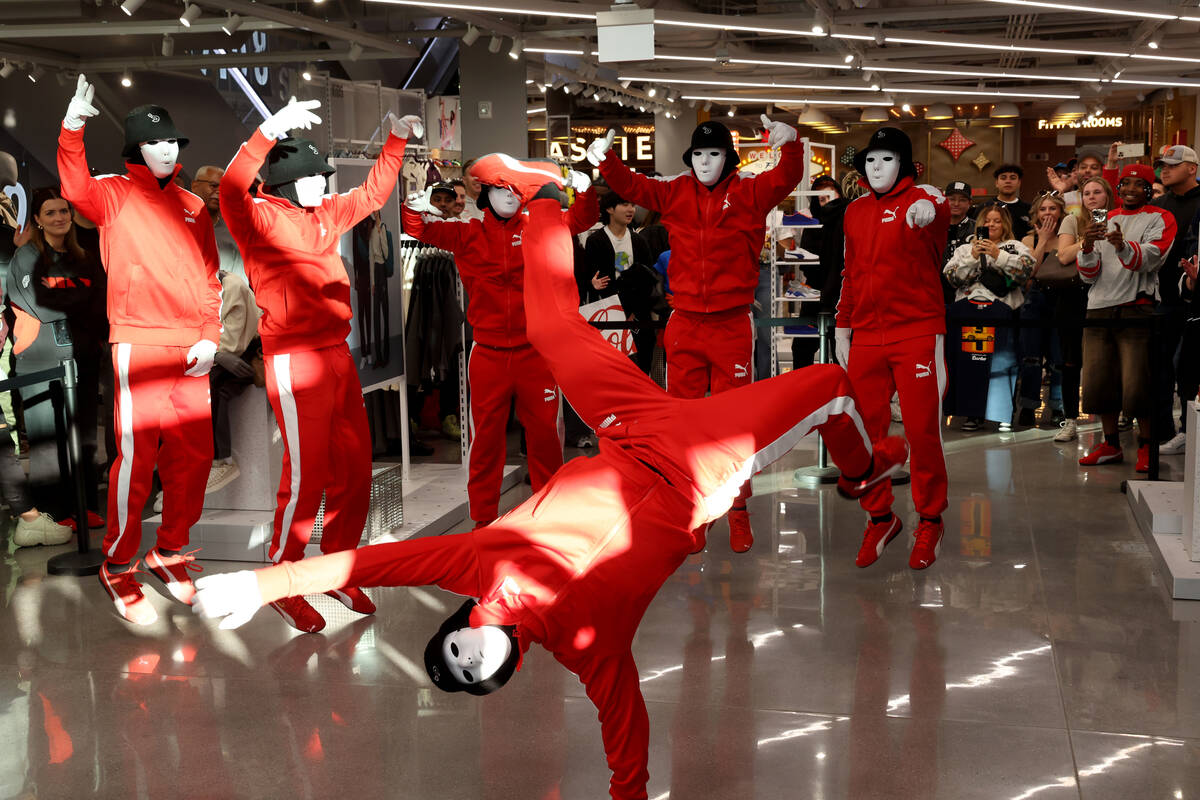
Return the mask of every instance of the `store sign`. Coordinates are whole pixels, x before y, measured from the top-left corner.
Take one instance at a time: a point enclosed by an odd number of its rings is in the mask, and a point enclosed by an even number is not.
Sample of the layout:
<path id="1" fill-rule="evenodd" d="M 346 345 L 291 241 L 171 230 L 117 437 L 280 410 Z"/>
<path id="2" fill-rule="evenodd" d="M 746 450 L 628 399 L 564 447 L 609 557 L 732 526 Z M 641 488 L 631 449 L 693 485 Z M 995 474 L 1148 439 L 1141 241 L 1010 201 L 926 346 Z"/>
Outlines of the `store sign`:
<path id="1" fill-rule="evenodd" d="M 1073 129 L 1089 129 L 1122 128 L 1125 123 L 1124 118 L 1120 116 L 1107 117 L 1099 116 L 1091 116 L 1073 122 L 1055 121 L 1044 119 L 1038 119 L 1037 130 L 1058 130 L 1066 128 Z"/>
<path id="2" fill-rule="evenodd" d="M 624 162 L 641 161 L 654 162 L 653 134 L 637 134 L 633 136 L 620 135 L 614 138 L 613 149 Z M 569 160 L 573 163 L 585 161 L 587 145 L 593 140 L 580 136 L 575 136 L 570 141 L 556 140 L 550 142 L 550 157 L 559 160 Z"/>

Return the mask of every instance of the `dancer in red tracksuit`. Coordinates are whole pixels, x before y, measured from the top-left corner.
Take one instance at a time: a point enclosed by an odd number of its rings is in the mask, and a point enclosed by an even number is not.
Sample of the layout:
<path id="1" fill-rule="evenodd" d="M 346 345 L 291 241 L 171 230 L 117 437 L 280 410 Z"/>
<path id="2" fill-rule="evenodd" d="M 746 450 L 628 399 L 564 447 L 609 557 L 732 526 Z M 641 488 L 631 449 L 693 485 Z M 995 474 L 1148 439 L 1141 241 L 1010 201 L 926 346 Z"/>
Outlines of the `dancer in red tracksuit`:
<path id="1" fill-rule="evenodd" d="M 759 261 L 768 213 L 795 189 L 804 172 L 804 148 L 794 128 L 763 116 L 771 147 L 781 146 L 779 165 L 753 178 L 736 174 L 739 157 L 727 128 L 717 121 L 702 122 L 693 132 L 691 144 L 682 157 L 690 170 L 667 180 L 651 179 L 628 170 L 612 150 L 613 132 L 589 146 L 588 156 L 617 195 L 661 213 L 672 243 L 668 272 L 674 309 L 664 334 L 668 391 L 676 397 L 697 398 L 751 383 L 754 333 L 751 308 L 759 278 Z M 748 551 L 754 542 L 745 503 L 751 492 L 748 481 L 729 514 L 730 545 L 737 552 Z"/>
<path id="2" fill-rule="evenodd" d="M 896 128 L 882 128 L 873 134 L 868 145 L 855 155 L 855 164 L 871 190 L 848 206 L 845 217 L 845 267 L 835 329 L 837 358 L 847 369 L 861 405 L 868 433 L 875 438 L 886 435 L 890 421 L 889 401 L 895 391 L 899 395 L 905 432 L 912 454 L 912 496 L 919 519 L 909 563 L 913 569 L 925 569 L 935 560 L 944 531 L 941 515 L 947 504 L 947 476 L 941 440 L 941 402 L 947 386 L 944 354 L 945 310 L 940 280 L 943 252 L 949 229 L 949 209 L 942 194 L 935 187 L 913 185 L 916 174 L 909 137 Z M 891 510 L 893 497 L 889 480 L 878 485 L 860 503 L 871 516 L 856 563 L 860 567 L 871 565 L 903 527 Z"/>
<path id="3" fill-rule="evenodd" d="M 327 553 L 356 548 L 364 528 L 370 499 L 371 445 L 361 386 L 347 344 L 352 314 L 349 278 L 337 250 L 340 237 L 387 200 L 395 185 L 410 129 L 421 122 L 415 117 L 393 118 L 391 133 L 363 186 L 335 195 L 325 195 L 325 176 L 334 171 L 306 139 L 275 139 L 289 130 L 320 122 L 311 111 L 319 101 L 293 102 L 263 122 L 226 168 L 220 189 L 221 213 L 240 249 L 255 298 L 263 313 L 259 323 L 265 363 L 268 396 L 283 437 L 284 455 L 269 555 L 276 563 L 302 559 L 324 494 L 321 550 Z M 326 622 L 310 604 L 300 597 L 283 599 L 272 605 L 289 624 L 307 633 L 321 630 Z M 357 586 L 329 593 L 357 613 L 372 614 L 376 607 Z M 269 161 L 264 183 L 254 198 L 248 191 L 264 159 Z"/>
<path id="4" fill-rule="evenodd" d="M 212 453 L 208 378 L 220 332 L 219 260 L 212 225 L 202 200 L 175 184 L 178 151 L 189 141 L 180 136 L 165 108 L 145 105 L 131 110 L 125 120 L 126 174 L 96 178 L 90 176 L 83 140 L 85 120 L 98 113 L 91 103 L 94 89 L 81 74 L 59 134 L 58 165 L 63 195 L 100 228 L 102 261 L 108 273 L 108 310 L 115 382 L 114 425 L 117 453 L 110 470 L 107 525 L 100 579 L 120 615 L 134 624 L 151 625 L 158 616 L 143 593 L 132 563 L 141 546 L 141 513 L 150 494 L 156 460 L 165 497 L 156 546 L 145 555 L 146 564 L 180 602 L 190 603 L 195 590 L 187 571 L 193 557 L 180 551 L 187 545 L 191 526 L 199 520 Z"/>
<path id="5" fill-rule="evenodd" d="M 885 478 L 906 458 L 902 439 L 885 440 L 871 453 L 844 370 L 836 366 L 815 366 L 707 398 L 685 399 L 667 395 L 629 360 L 618 353 L 579 315 L 570 235 L 557 199 L 538 189 L 539 181 L 560 181 L 552 164 L 521 162 L 496 154 L 478 160 L 471 168 L 482 183 L 508 185 L 527 202 L 525 304 L 540 311 L 527 321 L 528 335 L 583 418 L 598 432 L 600 454 L 569 461 L 541 491 L 489 526 L 468 533 L 415 539 L 246 572 L 210 576 L 201 580 L 198 614 L 226 618 L 222 627 L 242 625 L 264 601 L 344 585 L 433 585 L 481 600 L 451 617 L 426 649 L 426 669 L 438 688 L 482 694 L 500 687 L 516 667 L 522 651 L 538 641 L 580 680 L 599 713 L 614 799 L 646 799 L 649 723 L 630 646 L 643 614 L 663 583 L 695 548 L 704 524 L 726 512 L 748 475 L 788 452 L 800 437 L 818 429 L 843 472 L 842 489 L 856 495 Z M 500 634 L 502 666 L 490 672 L 491 646 L 456 647 L 483 634 Z"/>
<path id="6" fill-rule="evenodd" d="M 506 451 L 505 431 L 510 405 L 515 397 L 517 415 L 525 429 L 532 491 L 539 491 L 563 462 L 563 429 L 558 387 L 543 357 L 530 345 L 526 332 L 526 310 L 523 294 L 524 274 L 523 243 L 528 217 L 519 211 L 520 200 L 503 188 L 483 186 L 478 200 L 484 219 L 438 220 L 421 212 L 432 210 L 427 195 L 414 195 L 402 210 L 404 232 L 423 242 L 451 252 L 469 298 L 468 318 L 475 335 L 469 361 L 471 443 L 468 455 L 468 496 L 470 517 L 480 527 L 497 518 Z M 589 229 L 599 216 L 594 191 L 587 190 L 567 213 L 567 223 L 573 235 Z"/>

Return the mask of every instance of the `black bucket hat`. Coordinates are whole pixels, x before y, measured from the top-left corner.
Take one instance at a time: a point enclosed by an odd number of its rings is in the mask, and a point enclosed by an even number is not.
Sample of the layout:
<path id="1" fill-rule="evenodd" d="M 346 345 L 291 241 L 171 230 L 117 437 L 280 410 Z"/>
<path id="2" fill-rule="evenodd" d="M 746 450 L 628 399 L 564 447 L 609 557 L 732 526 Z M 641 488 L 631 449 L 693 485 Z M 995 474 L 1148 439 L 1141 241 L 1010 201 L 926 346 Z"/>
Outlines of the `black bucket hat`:
<path id="1" fill-rule="evenodd" d="M 128 112 L 124 121 L 125 143 L 121 154 L 124 159 L 133 158 L 139 151 L 140 143 L 153 140 L 175 139 L 180 149 L 186 148 L 190 140 L 179 133 L 166 109 L 157 105 L 144 105 L 135 108 Z"/>
<path id="2" fill-rule="evenodd" d="M 720 180 L 724 179 L 737 168 L 740 158 L 734 145 L 732 135 L 728 128 L 720 122 L 710 120 L 700 124 L 694 129 L 689 147 L 683 152 L 682 157 L 683 162 L 688 168 L 692 168 L 692 152 L 697 149 L 706 148 L 720 148 L 726 151 L 726 160 Z"/>
<path id="3" fill-rule="evenodd" d="M 488 679 L 475 684 L 464 684 L 454 677 L 447 667 L 443 651 L 444 640 L 449 633 L 470 626 L 470 613 L 477 604 L 475 600 L 469 598 L 456 612 L 444 621 L 438 631 L 429 641 L 424 652 L 424 664 L 428 675 L 435 686 L 445 692 L 457 692 L 462 691 L 479 696 L 488 694 L 504 686 L 515 671 L 521 660 L 521 649 L 513 626 L 500 626 L 510 638 L 511 646 L 509 657 L 501 667 Z"/>
<path id="4" fill-rule="evenodd" d="M 307 139 L 290 137 L 277 142 L 268 155 L 264 184 L 268 186 L 279 186 L 302 178 L 320 174 L 327 176 L 332 174 L 336 171 L 322 156 L 314 143 Z"/>
<path id="5" fill-rule="evenodd" d="M 872 134 L 867 145 L 854 155 L 854 164 L 857 171 L 866 176 L 866 157 L 872 150 L 887 150 L 897 153 L 901 162 L 898 180 L 906 176 L 913 178 L 917 178 L 917 173 L 912 156 L 912 144 L 910 139 L 904 131 L 893 127 L 882 127 Z"/>

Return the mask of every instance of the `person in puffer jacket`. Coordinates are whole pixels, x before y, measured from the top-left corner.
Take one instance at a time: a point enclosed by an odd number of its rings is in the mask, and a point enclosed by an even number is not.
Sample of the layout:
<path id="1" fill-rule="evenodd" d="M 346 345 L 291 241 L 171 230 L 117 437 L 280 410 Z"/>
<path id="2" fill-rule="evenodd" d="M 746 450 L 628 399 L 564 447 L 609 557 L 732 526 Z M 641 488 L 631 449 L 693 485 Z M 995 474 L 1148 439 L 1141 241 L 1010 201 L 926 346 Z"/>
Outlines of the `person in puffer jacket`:
<path id="1" fill-rule="evenodd" d="M 767 214 L 795 189 L 804 172 L 805 153 L 795 128 L 762 115 L 770 147 L 781 149 L 779 164 L 756 177 L 737 174 L 739 157 L 728 129 L 717 121 L 702 122 L 693 132 L 690 145 L 681 158 L 689 170 L 666 180 L 647 178 L 628 169 L 611 149 L 614 130 L 588 147 L 588 160 L 598 167 L 611 189 L 623 198 L 661 214 L 672 244 L 668 275 L 673 294 L 673 312 L 664 333 L 668 392 L 677 397 L 697 398 L 745 385 L 752 381 L 754 326 L 751 310 L 759 278 L 759 254 L 765 235 Z M 753 537 L 746 505 L 751 489 L 748 480 L 728 516 L 731 549 L 744 553 L 752 547 Z"/>
<path id="2" fill-rule="evenodd" d="M 947 478 L 940 433 L 942 400 L 947 386 L 944 354 L 945 312 L 940 276 L 950 214 L 943 194 L 933 186 L 915 185 L 917 173 L 908 136 L 900 129 L 884 127 L 876 131 L 853 161 L 870 191 L 851 203 L 845 214 L 845 269 L 836 318 L 835 340 L 837 359 L 847 370 L 861 403 L 869 437 L 883 438 L 890 423 L 889 398 L 898 393 L 912 460 L 912 496 L 920 518 L 909 563 L 913 569 L 924 569 L 934 562 L 945 530 L 940 514 L 946 507 Z M 883 482 L 859 501 L 871 517 L 855 564 L 863 568 L 875 562 L 888 542 L 899 534 L 903 526 L 891 510 L 893 498 L 890 482 Z"/>

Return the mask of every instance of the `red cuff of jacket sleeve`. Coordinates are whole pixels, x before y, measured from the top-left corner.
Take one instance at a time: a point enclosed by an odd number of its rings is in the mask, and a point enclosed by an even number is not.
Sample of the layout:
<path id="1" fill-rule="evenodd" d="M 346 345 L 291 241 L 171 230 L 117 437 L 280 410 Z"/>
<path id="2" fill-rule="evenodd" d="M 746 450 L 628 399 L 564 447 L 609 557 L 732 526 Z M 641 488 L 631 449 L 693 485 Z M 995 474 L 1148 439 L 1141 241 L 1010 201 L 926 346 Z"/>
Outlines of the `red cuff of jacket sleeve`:
<path id="1" fill-rule="evenodd" d="M 202 327 L 201 332 L 201 339 L 212 341 L 215 344 L 219 344 L 220 338 L 220 323 L 213 325 L 207 324 Z"/>

